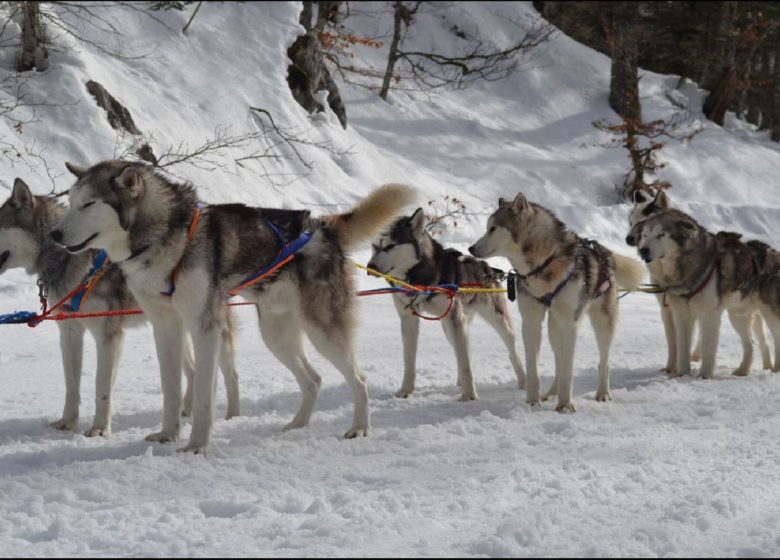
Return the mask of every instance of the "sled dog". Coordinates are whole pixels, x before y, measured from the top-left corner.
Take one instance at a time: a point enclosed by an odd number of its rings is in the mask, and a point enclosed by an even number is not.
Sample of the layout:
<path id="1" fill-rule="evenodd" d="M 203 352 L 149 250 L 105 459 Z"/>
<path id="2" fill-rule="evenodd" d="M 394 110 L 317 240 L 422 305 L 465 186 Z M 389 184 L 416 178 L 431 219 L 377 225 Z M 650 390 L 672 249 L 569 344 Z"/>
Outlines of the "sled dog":
<path id="1" fill-rule="evenodd" d="M 459 384 L 461 388 L 461 400 L 475 400 L 477 395 L 472 373 L 468 344 L 468 328 L 475 315 L 481 316 L 495 329 L 506 346 L 520 389 L 525 389 L 525 373 L 516 354 L 514 328 L 503 293 L 458 293 L 451 304 L 447 294 L 413 295 L 395 292 L 393 299 L 401 324 L 404 360 L 404 373 L 402 385 L 396 396 L 406 398 L 414 392 L 416 372 L 415 366 L 419 333 L 419 316 L 426 313 L 436 317 L 444 315 L 440 323 L 455 352 Z M 456 250 L 445 248 L 428 233 L 423 209 L 419 208 L 410 216 L 399 218 L 373 245 L 373 254 L 367 267 L 414 285 L 426 286 L 453 285 L 475 285 L 487 288 L 500 288 L 503 272 L 492 268 L 484 262 L 463 254 Z"/>
<path id="2" fill-rule="evenodd" d="M 758 304 L 761 314 L 768 325 L 773 338 L 775 355 L 772 372 L 780 372 L 780 253 L 765 243 L 755 240 L 751 240 L 746 243 L 757 265 L 759 271 L 758 294 Z M 766 370 L 766 360 L 764 366 Z"/>
<path id="3" fill-rule="evenodd" d="M 645 273 L 642 264 L 630 258 L 614 254 L 595 241 L 583 239 L 572 232 L 549 210 L 540 205 L 529 202 L 521 192 L 511 203 L 500 198 L 497 210 L 488 218 L 486 233 L 468 250 L 477 257 L 505 256 L 517 272 L 517 299 L 523 322 L 522 331 L 526 358 L 528 403 L 535 406 L 541 402 L 537 364 L 543 320 L 549 310 L 548 334 L 555 358 L 555 381 L 546 396 L 558 395 L 557 411 L 575 411 L 572 395 L 573 362 L 576 340 L 581 318 L 587 311 L 594 329 L 600 354 L 596 400 L 609 401 L 609 353 L 618 318 L 617 286 L 632 289 L 639 285 Z"/>
<path id="4" fill-rule="evenodd" d="M 199 205 L 194 186 L 170 181 L 149 166 L 128 161 L 106 161 L 89 168 L 67 164 L 77 180 L 70 192 L 70 208 L 52 233 L 53 239 L 74 254 L 89 248 L 104 248 L 113 262 L 118 262 L 136 299 L 152 323 L 160 364 L 164 409 L 162 430 L 146 438 L 153 441 L 175 441 L 179 438 L 181 397 L 176 373 L 181 365 L 180 343 L 184 327 L 192 333 L 195 350 L 193 422 L 189 443 L 180 451 L 205 452 L 212 432 L 214 370 L 219 353 L 218 338 L 226 319 L 228 294 L 236 293 L 257 305 L 261 334 L 271 352 L 294 374 L 303 394 L 301 408 L 286 428 L 298 428 L 307 425 L 320 388 L 320 378 L 305 356 L 303 334 L 307 334 L 316 349 L 344 375 L 350 387 L 354 404 L 353 422 L 345 437 L 366 436 L 370 427 L 367 382 L 356 361 L 354 349 L 354 279 L 346 251 L 373 237 L 389 224 L 402 207 L 411 202 L 413 191 L 409 187 L 393 184 L 377 189 L 348 213 L 312 218 L 309 211 L 252 208 L 241 204 Z M 291 247 L 300 248 L 283 267 L 279 257 L 292 251 Z"/>
<path id="5" fill-rule="evenodd" d="M 634 194 L 634 206 L 629 216 L 630 231 L 626 238 L 627 245 L 636 246 L 636 239 L 635 230 L 636 226 L 648 217 L 658 212 L 671 208 L 668 197 L 663 189 L 655 192 L 637 190 Z M 663 325 L 668 349 L 666 366 L 661 370 L 669 373 L 675 373 L 677 357 L 676 332 L 672 311 L 663 294 L 655 294 L 660 306 Z M 772 362 L 769 348 L 760 315 L 756 311 L 751 319 L 752 327 L 758 341 L 762 357 L 762 365 L 764 369 L 772 369 Z M 699 361 L 701 357 L 701 338 L 700 336 L 691 357 L 692 361 Z M 648 263 L 651 281 L 655 282 L 654 269 L 660 267 L 658 263 Z"/>
<path id="6" fill-rule="evenodd" d="M 96 251 L 92 250 L 73 256 L 51 240 L 50 233 L 66 211 L 66 207 L 51 196 L 34 196 L 25 182 L 17 178 L 14 183 L 12 195 L 0 208 L 0 274 L 12 268 L 23 268 L 27 273 L 37 276 L 39 284 L 47 293 L 52 304 L 66 296 L 83 281 L 92 267 Z M 144 324 L 142 316 L 112 316 L 112 317 L 58 321 L 63 368 L 65 374 L 66 396 L 62 417 L 50 425 L 56 429 L 73 431 L 78 428 L 84 330 L 90 331 L 96 341 L 97 361 L 95 403 L 96 411 L 92 427 L 86 432 L 87 436 L 110 436 L 111 430 L 112 391 L 122 344 L 124 328 Z M 138 304 L 127 287 L 123 273 L 116 264 L 109 264 L 88 297 L 84 298 L 80 311 L 93 312 L 137 308 Z M 221 364 L 228 395 L 227 419 L 239 414 L 239 394 L 238 379 L 233 360 L 232 332 L 228 325 L 223 332 L 223 356 Z M 186 357 L 185 366 L 188 381 L 183 414 L 188 415 L 192 406 L 193 353 L 190 341 L 187 337 L 183 350 Z M 74 305 L 71 299 L 66 305 Z"/>
<path id="7" fill-rule="evenodd" d="M 757 307 L 756 293 L 760 274 L 758 265 L 747 245 L 740 240 L 740 234 L 729 232 L 711 233 L 685 213 L 671 209 L 653 213 L 633 229 L 640 257 L 652 268 L 654 279 L 665 291 L 672 310 L 677 342 L 677 363 L 674 375 L 679 376 L 691 373 L 691 340 L 694 323 L 697 319 L 701 327 L 702 357 L 700 377 L 711 378 L 714 372 L 722 311 L 726 310 L 733 327 L 737 331 L 743 346 L 743 360 L 733 374 L 743 376 L 749 373 L 753 359 L 753 345 L 750 335 L 751 320 Z"/>

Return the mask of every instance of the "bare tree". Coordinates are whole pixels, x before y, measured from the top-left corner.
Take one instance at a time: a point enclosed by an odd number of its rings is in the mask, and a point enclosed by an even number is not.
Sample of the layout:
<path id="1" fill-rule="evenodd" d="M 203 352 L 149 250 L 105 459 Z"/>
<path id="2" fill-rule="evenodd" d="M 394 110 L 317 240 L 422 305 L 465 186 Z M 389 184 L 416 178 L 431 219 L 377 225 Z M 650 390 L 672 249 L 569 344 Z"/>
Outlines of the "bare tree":
<path id="1" fill-rule="evenodd" d="M 610 50 L 611 58 L 611 74 L 609 100 L 610 107 L 627 121 L 641 121 L 641 108 L 639 96 L 638 60 L 639 8 L 637 2 L 620 1 L 618 2 L 602 2 L 605 13 L 604 21 L 605 33 Z"/>
<path id="2" fill-rule="evenodd" d="M 48 52 L 46 46 L 43 25 L 41 19 L 40 1 L 25 1 L 20 3 L 21 19 L 21 43 L 17 67 L 17 71 L 23 72 L 35 69 L 42 71 L 48 69 Z"/>

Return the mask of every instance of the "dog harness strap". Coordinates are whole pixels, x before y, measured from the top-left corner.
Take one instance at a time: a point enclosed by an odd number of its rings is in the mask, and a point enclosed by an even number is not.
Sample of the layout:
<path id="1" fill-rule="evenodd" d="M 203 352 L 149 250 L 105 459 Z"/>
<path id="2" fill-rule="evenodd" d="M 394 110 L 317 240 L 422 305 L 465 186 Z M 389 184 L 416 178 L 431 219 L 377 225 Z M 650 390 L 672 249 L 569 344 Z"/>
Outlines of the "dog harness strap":
<path id="1" fill-rule="evenodd" d="M 566 285 L 574 276 L 576 272 L 576 267 L 572 266 L 569 272 L 562 282 L 558 284 L 558 285 L 553 291 L 549 292 L 541 297 L 535 298 L 547 307 L 550 307 L 554 299 Z"/>
<path id="2" fill-rule="evenodd" d="M 184 256 L 195 235 L 200 217 L 201 209 L 201 205 L 197 203 L 194 213 L 194 215 L 188 230 L 188 234 L 187 243 L 181 258 L 172 272 L 168 290 L 160 293 L 164 296 L 170 297 L 176 292 L 176 282 L 182 266 Z"/>
<path id="3" fill-rule="evenodd" d="M 524 280 L 525 279 L 537 275 L 550 265 L 557 256 L 554 252 L 542 263 L 524 275 L 517 273 L 517 277 Z"/>
<path id="4" fill-rule="evenodd" d="M 695 296 L 702 291 L 709 282 L 719 265 L 720 261 L 720 257 L 716 257 L 711 268 L 709 272 L 705 277 L 703 281 L 692 291 L 682 296 L 684 298 L 688 300 L 692 299 Z"/>
<path id="5" fill-rule="evenodd" d="M 303 231 L 298 238 L 286 245 L 283 235 L 276 225 L 271 222 L 266 220 L 267 225 L 275 233 L 280 243 L 280 250 L 277 256 L 271 263 L 245 279 L 237 286 L 228 292 L 230 296 L 234 296 L 240 291 L 263 280 L 294 259 L 295 255 L 310 241 L 313 234 L 308 230 Z"/>
<path id="6" fill-rule="evenodd" d="M 71 298 L 70 303 L 65 305 L 68 311 L 78 312 L 83 304 L 87 301 L 91 292 L 94 287 L 100 280 L 110 262 L 105 251 L 101 249 L 95 256 L 92 267 L 86 276 L 79 291 Z"/>

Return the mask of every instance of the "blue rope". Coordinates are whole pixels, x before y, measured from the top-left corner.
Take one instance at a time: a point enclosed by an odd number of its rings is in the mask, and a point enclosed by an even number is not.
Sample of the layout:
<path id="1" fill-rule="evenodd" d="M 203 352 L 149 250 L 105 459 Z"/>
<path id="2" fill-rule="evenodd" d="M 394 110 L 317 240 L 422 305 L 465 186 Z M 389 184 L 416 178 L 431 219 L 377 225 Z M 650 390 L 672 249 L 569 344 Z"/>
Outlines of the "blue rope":
<path id="1" fill-rule="evenodd" d="M 83 281 L 82 289 L 76 294 L 73 297 L 68 305 L 69 310 L 75 312 L 79 311 L 89 282 L 105 264 L 107 260 L 107 254 L 104 250 L 100 250 L 94 258 L 92 267 Z"/>
<path id="2" fill-rule="evenodd" d="M 0 316 L 0 325 L 5 324 L 25 324 L 36 317 L 37 317 L 37 313 L 28 311 L 17 311 L 17 312 L 1 315 Z"/>
<path id="3" fill-rule="evenodd" d="M 238 290 L 265 274 L 291 255 L 296 253 L 300 250 L 311 240 L 312 232 L 307 230 L 301 233 L 299 237 L 284 247 L 284 241 L 280 231 L 269 221 L 268 224 L 278 237 L 283 248 L 274 260 L 268 265 L 243 280 L 234 290 Z"/>

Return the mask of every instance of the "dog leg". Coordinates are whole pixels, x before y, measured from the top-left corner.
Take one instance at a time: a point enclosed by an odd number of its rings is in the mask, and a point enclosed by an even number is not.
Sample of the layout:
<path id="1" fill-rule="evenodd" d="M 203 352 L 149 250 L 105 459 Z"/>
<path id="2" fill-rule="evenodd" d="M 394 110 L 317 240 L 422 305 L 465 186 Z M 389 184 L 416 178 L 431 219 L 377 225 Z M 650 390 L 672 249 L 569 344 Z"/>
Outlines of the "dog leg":
<path id="1" fill-rule="evenodd" d="M 65 376 L 66 396 L 62 417 L 58 420 L 49 425 L 57 430 L 74 431 L 78 428 L 80 400 L 80 386 L 82 371 L 84 328 L 79 321 L 58 322 L 60 338 L 60 345 L 64 372 Z"/>
<path id="2" fill-rule="evenodd" d="M 441 321 L 444 330 L 450 343 L 453 347 L 455 353 L 458 371 L 458 377 L 461 382 L 461 401 L 468 401 L 478 399 L 470 363 L 468 335 L 466 320 L 457 302 L 449 315 Z"/>
<path id="3" fill-rule="evenodd" d="M 557 322 L 548 320 L 548 338 L 552 349 L 554 358 L 554 375 L 553 381 L 547 392 L 542 395 L 542 401 L 545 402 L 553 397 L 557 397 L 558 393 L 558 384 L 560 373 L 560 362 L 555 357 L 561 352 L 560 343 L 561 339 L 558 327 Z"/>
<path id="4" fill-rule="evenodd" d="M 716 357 L 720 328 L 722 313 L 722 309 L 717 309 L 702 316 L 699 322 L 700 328 L 700 334 L 702 342 L 702 363 L 700 371 L 701 378 L 709 379 L 713 377 L 716 361 Z M 752 345 L 751 343 L 749 355 L 752 364 Z"/>
<path id="5" fill-rule="evenodd" d="M 176 450 L 180 452 L 190 452 L 196 454 L 205 453 L 208 449 L 213 426 L 214 393 L 216 378 L 216 373 L 221 347 L 222 326 L 216 318 L 210 328 L 201 328 L 203 319 L 199 316 L 189 318 L 187 325 L 193 337 L 193 344 L 195 348 L 195 359 L 194 394 L 192 416 L 192 428 L 188 444 L 184 447 Z"/>
<path id="6" fill-rule="evenodd" d="M 351 429 L 346 432 L 344 437 L 349 439 L 361 436 L 367 436 L 370 426 L 370 415 L 368 401 L 368 389 L 366 377 L 360 370 L 355 357 L 353 342 L 354 338 L 351 332 L 347 332 L 345 328 L 324 330 L 310 323 L 307 326 L 307 332 L 312 343 L 318 351 L 340 371 L 345 378 L 352 392 L 354 405 L 353 423 Z"/>
<path id="7" fill-rule="evenodd" d="M 602 301 L 597 303 L 591 307 L 589 315 L 594 331 L 599 351 L 598 380 L 598 386 L 595 398 L 600 402 L 611 400 L 609 389 L 609 359 L 611 346 L 614 336 L 617 318 L 617 304 L 616 293 L 612 290 L 602 297 Z"/>
<path id="8" fill-rule="evenodd" d="M 95 414 L 93 426 L 84 434 L 88 437 L 102 436 L 107 437 L 111 435 L 111 398 L 117 370 L 118 361 L 121 351 L 123 339 L 123 333 L 121 321 L 113 318 L 104 320 L 94 332 L 97 345 L 97 365 L 95 403 Z"/>
<path id="9" fill-rule="evenodd" d="M 754 353 L 754 348 L 750 333 L 753 316 L 751 312 L 733 310 L 729 310 L 728 314 L 730 322 L 740 338 L 743 348 L 743 356 L 742 361 L 736 370 L 731 373 L 736 376 L 747 376 L 752 368 Z"/>
<path id="10" fill-rule="evenodd" d="M 775 353 L 772 371 L 775 372 L 780 372 L 780 315 L 776 314 L 770 306 L 761 304 L 761 315 L 766 322 L 773 339 Z"/>
<path id="11" fill-rule="evenodd" d="M 403 349 L 404 369 L 402 385 L 400 389 L 394 395 L 399 398 L 407 398 L 413 394 L 415 388 L 416 374 L 416 358 L 418 346 L 419 334 L 419 327 L 420 319 L 412 314 L 406 307 L 409 299 L 404 296 L 393 295 L 393 300 L 401 322 L 401 329 Z"/>
<path id="12" fill-rule="evenodd" d="M 573 364 L 579 321 L 570 317 L 571 309 L 567 307 L 562 310 L 551 309 L 550 316 L 550 322 L 556 322 L 555 331 L 558 337 L 557 352 L 555 356 L 557 375 L 556 373 L 558 399 L 556 407 L 557 412 L 575 412 L 576 408 L 572 400 Z"/>
<path id="13" fill-rule="evenodd" d="M 691 340 L 693 332 L 694 322 L 690 309 L 687 303 L 682 299 L 670 296 L 669 299 L 671 303 L 674 319 L 675 328 L 677 336 L 677 366 L 674 373 L 670 373 L 670 376 L 676 377 L 690 374 L 691 370 Z"/>
<path id="14" fill-rule="evenodd" d="M 541 404 L 540 391 L 540 383 L 537 366 L 542 337 L 542 325 L 547 309 L 540 303 L 526 296 L 519 296 L 517 300 L 522 318 L 522 324 L 521 328 L 526 358 L 527 382 L 527 403 L 533 406 Z"/>
<path id="15" fill-rule="evenodd" d="M 182 403 L 181 388 L 183 333 L 181 318 L 173 314 L 165 316 L 149 313 L 147 307 L 147 314 L 151 319 L 159 364 L 163 397 L 163 414 L 162 431 L 147 435 L 146 440 L 164 443 L 178 441 L 181 424 L 181 415 Z"/>
<path id="16" fill-rule="evenodd" d="M 227 420 L 240 415 L 240 399 L 238 374 L 235 365 L 233 333 L 232 324 L 232 320 L 228 311 L 227 318 L 227 324 L 223 329 L 221 335 L 220 368 L 222 372 L 227 395 L 227 410 L 225 418 Z"/>
<path id="17" fill-rule="evenodd" d="M 515 343 L 515 336 L 514 327 L 506 305 L 502 296 L 500 302 L 494 305 L 492 301 L 486 306 L 479 308 L 480 316 L 493 327 L 505 345 L 509 354 L 510 360 L 516 376 L 519 390 L 524 390 L 526 385 L 526 377 L 524 369 L 517 355 Z"/>
<path id="18" fill-rule="evenodd" d="M 700 321 L 696 320 L 694 323 L 694 331 L 696 330 L 696 326 L 698 326 L 699 335 L 693 350 L 691 354 L 691 362 L 698 362 L 702 360 L 702 347 L 701 326 Z"/>
<path id="19" fill-rule="evenodd" d="M 657 295 L 661 310 L 661 314 L 667 346 L 667 359 L 666 366 L 661 370 L 667 373 L 673 374 L 676 370 L 677 356 L 677 337 L 672 309 L 668 304 L 664 306 L 664 299 L 663 295 Z"/>
<path id="20" fill-rule="evenodd" d="M 762 316 L 757 310 L 752 313 L 752 329 L 758 342 L 762 358 L 762 369 L 767 370 L 772 370 L 772 360 L 770 350 L 764 329 L 764 322 Z"/>
<path id="21" fill-rule="evenodd" d="M 195 364 L 194 350 L 192 344 L 192 339 L 190 333 L 184 333 L 183 338 L 183 347 L 182 351 L 183 361 L 182 365 L 186 383 L 186 388 L 183 400 L 182 416 L 187 417 L 191 416 L 193 400 L 193 392 Z"/>
<path id="22" fill-rule="evenodd" d="M 285 426 L 285 430 L 300 428 L 306 426 L 309 421 L 320 390 L 321 378 L 311 367 L 306 359 L 301 320 L 292 313 L 278 314 L 265 312 L 259 313 L 261 333 L 268 348 L 284 366 L 288 368 L 294 375 L 302 393 L 302 402 L 298 412 L 292 421 Z"/>

